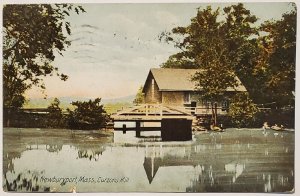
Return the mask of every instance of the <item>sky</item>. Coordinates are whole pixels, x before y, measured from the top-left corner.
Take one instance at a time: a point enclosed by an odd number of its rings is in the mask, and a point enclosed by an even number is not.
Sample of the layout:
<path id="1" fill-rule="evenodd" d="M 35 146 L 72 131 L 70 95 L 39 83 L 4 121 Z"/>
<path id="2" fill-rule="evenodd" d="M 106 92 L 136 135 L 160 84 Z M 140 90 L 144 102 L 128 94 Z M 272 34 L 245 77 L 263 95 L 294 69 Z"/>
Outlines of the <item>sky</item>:
<path id="1" fill-rule="evenodd" d="M 164 31 L 169 31 L 173 28 L 179 26 L 186 26 L 190 23 L 190 19 L 195 16 L 198 8 L 203 8 L 210 5 L 214 8 L 228 6 L 231 4 L 205 4 L 203 3 L 191 4 L 176 3 L 166 4 L 129 4 L 81 4 L 86 12 L 79 15 L 72 13 L 68 19 L 70 21 L 72 34 L 67 38 L 72 41 L 72 45 L 63 52 L 63 56 L 57 55 L 53 64 L 59 68 L 60 72 L 68 75 L 69 79 L 65 82 L 54 76 L 45 78 L 46 90 L 47 97 L 77 97 L 94 98 L 99 97 L 108 99 L 113 98 L 123 97 L 136 94 L 139 87 L 143 85 L 145 81 L 150 68 L 158 68 L 161 64 L 167 60 L 169 56 L 179 51 L 171 45 L 158 41 L 159 34 Z M 272 19 L 280 19 L 282 14 L 291 9 L 291 4 L 287 3 L 276 3 L 244 3 L 245 7 L 260 19 L 258 23 Z M 26 93 L 27 98 L 37 98 L 44 97 L 43 93 L 38 88 L 34 88 Z"/>

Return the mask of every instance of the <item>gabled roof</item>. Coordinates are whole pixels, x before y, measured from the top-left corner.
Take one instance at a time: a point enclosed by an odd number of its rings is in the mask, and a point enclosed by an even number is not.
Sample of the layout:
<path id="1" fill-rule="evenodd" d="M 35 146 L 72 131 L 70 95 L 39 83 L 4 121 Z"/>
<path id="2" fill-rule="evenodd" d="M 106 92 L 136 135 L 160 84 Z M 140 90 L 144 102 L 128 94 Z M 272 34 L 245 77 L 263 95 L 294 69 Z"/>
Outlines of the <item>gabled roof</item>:
<path id="1" fill-rule="evenodd" d="M 191 80 L 192 76 L 198 71 L 200 70 L 196 69 L 184 69 L 162 68 L 152 68 L 149 73 L 148 78 L 150 74 L 152 74 L 158 86 L 160 92 L 161 91 L 194 91 L 195 89 L 195 82 Z M 237 80 L 239 85 L 234 89 L 235 88 L 229 88 L 226 90 L 231 91 L 247 91 L 238 78 L 236 77 Z"/>

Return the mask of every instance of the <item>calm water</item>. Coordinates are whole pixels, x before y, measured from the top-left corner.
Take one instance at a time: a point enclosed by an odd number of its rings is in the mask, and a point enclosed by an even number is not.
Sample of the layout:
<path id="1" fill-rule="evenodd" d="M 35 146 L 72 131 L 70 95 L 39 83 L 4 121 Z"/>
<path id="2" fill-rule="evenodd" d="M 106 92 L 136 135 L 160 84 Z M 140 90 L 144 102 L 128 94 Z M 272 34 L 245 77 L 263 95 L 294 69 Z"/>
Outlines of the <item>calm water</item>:
<path id="1" fill-rule="evenodd" d="M 92 132 L 76 131 L 48 129 L 22 129 L 4 128 L 3 133 L 4 146 L 3 157 L 4 190 L 15 191 L 38 191 L 69 192 L 75 190 L 79 192 L 125 192 L 129 191 L 138 192 L 288 192 L 293 191 L 294 185 L 294 131 L 278 132 L 270 130 L 265 132 L 257 129 L 228 129 L 223 133 L 214 133 L 210 132 L 193 135 L 193 141 L 183 142 L 160 142 L 159 132 L 152 132 L 142 133 L 144 137 L 138 139 L 134 137 L 134 132 L 129 132 L 125 135 L 120 132 Z"/>

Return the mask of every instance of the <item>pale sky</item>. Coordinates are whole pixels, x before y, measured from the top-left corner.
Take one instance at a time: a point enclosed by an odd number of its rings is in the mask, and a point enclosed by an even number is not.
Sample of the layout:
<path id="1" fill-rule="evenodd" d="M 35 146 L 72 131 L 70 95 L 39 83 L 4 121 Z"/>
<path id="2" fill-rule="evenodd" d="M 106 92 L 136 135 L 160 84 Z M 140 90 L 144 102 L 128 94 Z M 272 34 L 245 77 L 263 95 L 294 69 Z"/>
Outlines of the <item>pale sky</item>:
<path id="1" fill-rule="evenodd" d="M 161 43 L 158 39 L 158 35 L 164 30 L 170 31 L 173 27 L 180 26 L 186 26 L 190 23 L 190 19 L 195 16 L 198 7 L 206 7 L 208 4 L 199 3 L 195 4 L 174 4 L 82 4 L 87 13 L 78 15 L 72 14 L 69 18 L 72 28 L 72 35 L 68 38 L 72 40 L 72 45 L 63 53 L 64 57 L 57 55 L 54 63 L 61 72 L 68 75 L 69 79 L 65 82 L 61 81 L 58 77 L 48 77 L 45 79 L 46 89 L 46 94 L 50 97 L 64 97 L 68 96 L 92 98 L 98 97 L 105 98 L 114 98 L 127 96 L 136 94 L 139 86 L 143 85 L 150 68 L 160 67 L 158 66 L 167 60 L 169 56 L 177 52 L 171 44 Z M 244 3 L 245 7 L 258 17 L 260 22 L 271 19 L 280 19 L 282 14 L 291 9 L 291 4 L 285 3 Z M 39 89 L 32 89 L 27 94 L 28 98 L 44 97 Z M 216 4 L 210 4 L 214 8 L 227 6 L 231 4 Z"/>

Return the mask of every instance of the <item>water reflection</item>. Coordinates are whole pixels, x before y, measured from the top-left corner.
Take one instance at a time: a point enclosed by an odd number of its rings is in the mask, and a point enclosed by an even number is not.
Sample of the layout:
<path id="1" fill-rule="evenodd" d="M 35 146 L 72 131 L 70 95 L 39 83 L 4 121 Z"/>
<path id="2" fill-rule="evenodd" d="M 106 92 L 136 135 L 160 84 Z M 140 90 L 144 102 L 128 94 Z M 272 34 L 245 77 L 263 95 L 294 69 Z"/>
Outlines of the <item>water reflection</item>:
<path id="1" fill-rule="evenodd" d="M 43 170 L 42 172 L 39 172 L 27 170 L 27 171 L 22 172 L 20 173 L 16 176 L 9 173 L 4 174 L 4 180 L 5 178 L 4 187 L 3 185 L 4 190 L 13 191 L 22 191 L 22 192 L 26 191 L 35 192 L 39 191 L 48 192 L 50 191 L 50 187 L 44 186 L 40 186 L 38 180 L 39 182 L 39 176 L 43 174 Z"/>
<path id="2" fill-rule="evenodd" d="M 74 189 L 78 192 L 117 192 L 121 191 L 168 192 L 282 192 L 294 190 L 294 132 L 282 133 L 283 137 L 277 137 L 271 132 L 266 136 L 259 130 L 229 130 L 224 133 L 211 133 L 195 135 L 193 141 L 183 142 L 161 142 L 156 135 L 145 135 L 141 138 L 130 137 L 126 134 L 105 135 L 78 133 L 72 135 L 67 131 L 61 131 L 55 134 L 51 134 L 51 130 L 47 131 L 48 137 L 42 137 L 46 130 L 28 130 L 37 134 L 30 137 L 22 135 L 15 139 L 14 131 L 8 130 L 4 131 L 4 158 L 3 171 L 5 180 L 3 186 L 5 190 L 14 191 L 68 192 Z M 65 180 L 58 183 L 45 180 L 44 179 L 63 178 L 76 179 L 76 181 Z M 118 183 L 106 183 L 109 181 L 118 181 Z"/>
<path id="3" fill-rule="evenodd" d="M 90 160 L 91 162 L 91 160 L 98 161 L 100 157 L 105 150 L 105 147 L 103 146 L 100 147 L 95 149 L 78 149 L 78 158 L 85 158 Z"/>
<path id="4" fill-rule="evenodd" d="M 234 163 L 228 163 L 230 164 L 225 164 L 225 171 L 233 174 L 232 182 L 235 183 L 236 179 L 241 175 L 245 168 L 245 162 L 244 164 Z"/>
<path id="5" fill-rule="evenodd" d="M 45 149 L 49 152 L 60 152 L 58 151 L 62 150 L 63 145 L 62 144 L 58 145 L 54 144 L 44 144 L 46 145 L 42 144 L 43 145 L 37 144 L 30 144 L 25 146 L 26 150 Z"/>
<path id="6" fill-rule="evenodd" d="M 115 131 L 114 134 L 114 139 L 113 139 L 115 144 L 117 143 L 121 144 L 128 143 L 137 144 L 135 143 L 153 142 L 160 142 L 162 141 L 161 137 L 161 133 L 160 131 L 142 132 L 141 133 L 140 137 L 135 137 L 136 134 L 135 131 L 127 131 L 125 135 L 122 131 Z"/>

